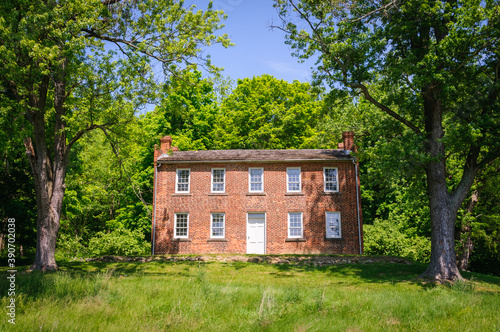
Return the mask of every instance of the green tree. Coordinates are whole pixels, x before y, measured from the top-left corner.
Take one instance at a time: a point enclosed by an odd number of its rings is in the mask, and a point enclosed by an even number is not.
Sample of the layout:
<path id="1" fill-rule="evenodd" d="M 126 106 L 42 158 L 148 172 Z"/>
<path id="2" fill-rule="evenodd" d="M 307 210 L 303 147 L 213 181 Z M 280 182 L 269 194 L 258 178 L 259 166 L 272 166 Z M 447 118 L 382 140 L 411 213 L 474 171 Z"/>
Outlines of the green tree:
<path id="1" fill-rule="evenodd" d="M 36 257 L 31 269 L 53 270 L 57 268 L 54 253 L 65 188 L 65 176 L 71 148 L 88 131 L 98 128 L 103 129 L 130 121 L 136 109 L 155 92 L 156 82 L 152 68 L 154 62 L 162 65 L 164 75 L 176 74 L 184 67 L 194 62 L 201 63 L 210 70 L 216 70 L 209 60 L 202 57 L 202 48 L 218 42 L 227 47 L 230 43 L 226 35 L 216 37 L 215 32 L 221 27 L 222 12 L 212 10 L 211 3 L 205 11 L 196 11 L 194 7 L 186 8 L 181 0 L 146 0 L 142 1 L 108 0 L 51 0 L 43 1 L 13 0 L 0 3 L 0 80 L 3 86 L 14 99 L 17 106 L 12 106 L 12 101 L 2 95 L 2 105 L 16 110 L 26 121 L 23 133 L 26 151 L 34 181 L 37 204 L 37 238 Z"/>
<path id="2" fill-rule="evenodd" d="M 216 128 L 213 135 L 217 149 L 272 149 L 309 148 L 316 145 L 318 133 L 315 128 L 318 123 L 323 104 L 320 97 L 320 90 L 312 88 L 309 84 L 296 81 L 290 83 L 274 78 L 268 74 L 257 77 L 238 80 L 236 87 L 228 97 L 223 100 Z"/>
<path id="3" fill-rule="evenodd" d="M 153 156 L 154 146 L 163 135 L 168 134 L 173 136 L 177 145 L 183 150 L 208 148 L 212 141 L 210 132 L 213 128 L 218 110 L 214 86 L 217 79 L 201 78 L 201 72 L 195 70 L 183 72 L 169 78 L 159 92 L 159 104 L 154 110 L 134 117 L 119 131 L 96 131 L 89 133 L 74 145 L 66 179 L 66 192 L 64 200 L 60 231 L 66 235 L 58 244 L 59 249 L 68 252 L 67 248 L 76 240 L 87 247 L 98 232 L 108 232 L 121 229 L 126 229 L 140 232 L 145 240 L 150 241 L 151 229 L 151 212 L 153 181 Z"/>
<path id="4" fill-rule="evenodd" d="M 467 201 L 465 206 L 462 211 L 462 217 L 457 225 L 458 259 L 462 269 L 468 269 L 479 272 L 500 275 L 500 208 L 498 202 L 500 198 L 500 159 L 495 162 L 480 173 L 473 188 L 473 191 Z"/>
<path id="5" fill-rule="evenodd" d="M 500 14 L 498 1 L 446 1 L 428 0 L 386 1 L 360 1 L 277 0 L 276 4 L 284 23 L 279 27 L 287 32 L 287 41 L 299 58 L 307 58 L 319 53 L 314 80 L 348 92 L 354 98 L 362 97 L 409 130 L 416 154 L 422 156 L 420 163 L 426 175 L 431 224 L 431 258 L 427 269 L 421 277 L 439 280 L 453 280 L 462 278 L 456 264 L 454 233 L 457 212 L 468 195 L 477 173 L 500 156 L 500 143 L 498 139 L 500 132 L 500 90 L 498 70 L 500 63 Z M 372 88 L 375 81 L 384 93 L 376 95 Z M 460 172 L 458 179 L 448 177 L 451 172 Z"/>
<path id="6" fill-rule="evenodd" d="M 171 135 L 176 145 L 181 150 L 200 150 L 213 149 L 214 145 L 212 137 L 212 132 L 216 124 L 220 117 L 219 112 L 219 105 L 216 87 L 220 90 L 227 90 L 227 83 L 223 82 L 218 83 L 215 79 L 202 78 L 202 73 L 198 71 L 185 72 L 181 77 L 172 77 L 164 86 L 160 96 L 161 99 L 154 112 L 157 114 L 157 122 L 160 126 L 155 134 L 164 136 L 166 134 Z"/>
<path id="7" fill-rule="evenodd" d="M 0 248 L 6 248 L 6 240 L 5 235 L 8 234 L 7 224 L 7 218 L 15 218 L 16 249 L 18 253 L 17 257 L 21 257 L 21 253 L 26 256 L 34 251 L 34 242 L 36 227 L 36 204 L 33 183 L 33 179 L 29 171 L 29 165 L 24 155 L 24 150 L 22 147 L 22 137 L 16 134 L 21 130 L 22 122 L 16 114 L 15 105 L 11 108 L 0 105 L 0 156 L 1 160 L 0 171 L 0 214 L 2 217 L 2 222 L 0 228 Z M 7 253 L 7 250 L 1 252 Z"/>

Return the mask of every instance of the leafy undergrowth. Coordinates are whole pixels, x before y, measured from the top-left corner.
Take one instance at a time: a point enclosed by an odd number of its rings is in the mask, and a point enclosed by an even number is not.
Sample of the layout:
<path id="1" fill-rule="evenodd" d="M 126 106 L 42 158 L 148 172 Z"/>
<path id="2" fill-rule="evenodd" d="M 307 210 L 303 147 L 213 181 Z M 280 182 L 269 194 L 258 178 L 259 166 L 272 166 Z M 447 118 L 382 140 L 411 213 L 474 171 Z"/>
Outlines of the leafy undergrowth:
<path id="1" fill-rule="evenodd" d="M 182 330 L 253 331 L 257 330 L 276 331 L 493 331 L 500 330 L 500 278 L 468 273 L 463 273 L 467 281 L 448 285 L 440 285 L 419 282 L 416 277 L 425 269 L 425 265 L 382 263 L 321 266 L 235 262 L 154 261 L 146 263 L 130 262 L 109 263 L 99 262 L 68 262 L 60 264 L 61 271 L 50 273 L 18 273 L 16 281 L 16 325 L 8 323 L 6 314 L 0 322 L 0 331 L 146 331 Z M 5 312 L 9 300 L 6 273 L 2 272 L 0 283 L 1 297 L 0 305 Z"/>

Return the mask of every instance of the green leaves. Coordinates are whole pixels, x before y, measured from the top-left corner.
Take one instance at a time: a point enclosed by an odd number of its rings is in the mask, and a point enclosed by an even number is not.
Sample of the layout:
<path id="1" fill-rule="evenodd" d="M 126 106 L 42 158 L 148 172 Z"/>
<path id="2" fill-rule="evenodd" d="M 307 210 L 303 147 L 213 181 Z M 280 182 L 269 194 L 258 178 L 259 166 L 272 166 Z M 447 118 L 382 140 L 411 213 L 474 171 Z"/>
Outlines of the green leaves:
<path id="1" fill-rule="evenodd" d="M 317 142 L 317 134 L 316 127 L 323 104 L 320 100 L 320 93 L 308 84 L 296 81 L 291 84 L 268 75 L 264 75 L 250 79 L 239 80 L 237 86 L 229 97 L 222 102 L 221 113 L 214 135 L 217 139 L 217 149 L 281 149 L 313 147 Z"/>

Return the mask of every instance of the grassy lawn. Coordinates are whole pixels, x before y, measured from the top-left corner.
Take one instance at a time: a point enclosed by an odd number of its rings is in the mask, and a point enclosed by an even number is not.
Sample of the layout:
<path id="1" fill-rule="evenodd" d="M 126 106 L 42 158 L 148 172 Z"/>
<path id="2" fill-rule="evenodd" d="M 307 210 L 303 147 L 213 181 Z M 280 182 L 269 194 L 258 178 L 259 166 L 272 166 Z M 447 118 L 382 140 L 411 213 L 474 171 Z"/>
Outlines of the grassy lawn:
<path id="1" fill-rule="evenodd" d="M 426 268 L 420 264 L 395 264 L 385 263 L 337 265 L 322 267 L 244 263 L 151 261 L 147 263 L 130 263 L 66 262 L 60 263 L 61 271 L 53 273 L 18 273 L 16 283 L 16 326 L 7 322 L 8 288 L 6 268 L 2 268 L 0 284 L 2 315 L 0 331 L 156 331 L 173 330 L 242 331 L 488 331 L 500 331 L 500 278 L 468 273 L 463 276 L 473 281 L 446 286 L 418 282 L 414 278 Z"/>

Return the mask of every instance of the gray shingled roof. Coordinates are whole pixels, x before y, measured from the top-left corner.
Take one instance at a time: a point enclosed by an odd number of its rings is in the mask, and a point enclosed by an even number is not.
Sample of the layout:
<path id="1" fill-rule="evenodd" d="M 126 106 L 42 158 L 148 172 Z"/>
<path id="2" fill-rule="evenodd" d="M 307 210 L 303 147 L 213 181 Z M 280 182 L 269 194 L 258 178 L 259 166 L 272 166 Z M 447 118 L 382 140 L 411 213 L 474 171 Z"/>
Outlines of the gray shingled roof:
<path id="1" fill-rule="evenodd" d="M 158 162 L 166 163 L 173 162 L 243 162 L 260 161 L 264 162 L 277 161 L 290 161 L 313 160 L 350 160 L 354 157 L 350 156 L 350 151 L 340 150 L 304 149 L 302 150 L 216 150 L 194 151 L 176 151 L 169 155 L 164 153 L 158 157 Z"/>

